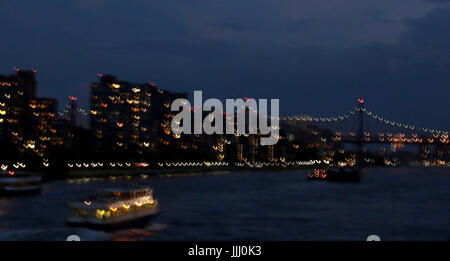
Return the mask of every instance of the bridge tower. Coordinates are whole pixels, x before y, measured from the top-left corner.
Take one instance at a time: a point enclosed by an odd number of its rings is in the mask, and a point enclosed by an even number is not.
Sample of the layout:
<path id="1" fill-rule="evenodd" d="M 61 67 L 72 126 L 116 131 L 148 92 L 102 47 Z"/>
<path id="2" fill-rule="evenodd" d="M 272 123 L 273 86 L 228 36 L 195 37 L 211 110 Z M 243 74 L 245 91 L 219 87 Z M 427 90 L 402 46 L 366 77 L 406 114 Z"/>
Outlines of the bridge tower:
<path id="1" fill-rule="evenodd" d="M 73 96 L 69 96 L 70 103 L 69 110 L 69 118 L 68 118 L 72 127 L 78 126 L 77 125 L 77 102 L 78 98 Z"/>
<path id="2" fill-rule="evenodd" d="M 364 136 L 364 116 L 365 110 L 364 103 L 364 99 L 360 98 L 358 99 L 359 107 L 359 117 L 358 133 L 357 137 L 358 141 L 357 146 L 358 144 L 357 157 L 357 165 L 362 166 L 364 161 L 363 156 Z"/>
<path id="3" fill-rule="evenodd" d="M 422 162 L 426 161 L 430 159 L 429 155 L 430 153 L 430 146 L 427 142 L 420 144 L 419 147 L 420 158 Z M 422 134 L 421 139 L 425 141 L 427 140 L 427 136 Z"/>

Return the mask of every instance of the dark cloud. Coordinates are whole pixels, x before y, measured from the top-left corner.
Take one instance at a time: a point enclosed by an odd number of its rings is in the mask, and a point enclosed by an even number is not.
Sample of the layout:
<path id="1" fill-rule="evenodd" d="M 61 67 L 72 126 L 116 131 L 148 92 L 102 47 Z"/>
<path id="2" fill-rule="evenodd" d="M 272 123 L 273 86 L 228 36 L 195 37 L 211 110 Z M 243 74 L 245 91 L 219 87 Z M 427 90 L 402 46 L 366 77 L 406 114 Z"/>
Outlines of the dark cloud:
<path id="1" fill-rule="evenodd" d="M 449 107 L 450 29 L 450 9 L 443 1 L 403 0 L 394 2 L 389 0 L 307 1 L 282 0 L 278 1 L 247 0 L 213 1 L 202 0 L 166 2 L 132 1 L 126 3 L 118 0 L 72 1 L 68 4 L 51 1 L 30 2 L 24 5 L 25 1 L 0 2 L 0 29 L 7 38 L 3 37 L 0 46 L 3 51 L 0 63 L 0 73 L 7 73 L 13 66 L 39 67 L 40 93 L 45 96 L 56 96 L 61 99 L 69 95 L 78 95 L 82 104 L 86 107 L 90 81 L 95 81 L 97 72 L 113 73 L 124 79 L 138 82 L 155 81 L 165 88 L 180 91 L 205 90 L 205 95 L 222 98 L 239 97 L 281 98 L 282 115 L 304 113 L 326 115 L 344 112 L 353 107 L 356 98 L 364 96 L 373 110 L 392 118 L 435 128 L 450 128 L 448 120 L 436 122 L 434 118 L 446 119 Z"/>
<path id="2" fill-rule="evenodd" d="M 450 0 L 425 0 L 432 3 L 446 3 L 450 2 Z"/>

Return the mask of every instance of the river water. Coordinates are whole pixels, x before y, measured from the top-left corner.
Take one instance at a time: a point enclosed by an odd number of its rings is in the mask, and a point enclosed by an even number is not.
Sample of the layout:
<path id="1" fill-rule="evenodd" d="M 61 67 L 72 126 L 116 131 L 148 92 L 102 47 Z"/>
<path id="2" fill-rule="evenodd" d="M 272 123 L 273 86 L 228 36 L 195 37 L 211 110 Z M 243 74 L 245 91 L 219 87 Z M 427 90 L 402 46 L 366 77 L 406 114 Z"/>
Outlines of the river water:
<path id="1" fill-rule="evenodd" d="M 366 171 L 366 178 L 361 184 L 345 184 L 315 181 L 306 182 L 307 170 L 278 172 L 269 171 L 223 173 L 157 177 L 140 176 L 123 178 L 83 179 L 49 182 L 44 184 L 41 195 L 13 198 L 0 198 L 0 240 L 66 240 L 67 236 L 75 234 L 83 240 L 352 240 L 361 241 L 374 234 L 380 236 L 381 240 L 450 240 L 450 169 L 399 168 L 395 169 L 380 168 Z M 130 188 L 143 185 L 152 185 L 163 213 L 145 228 L 107 232 L 77 228 L 69 228 L 65 224 L 69 211 L 67 205 L 70 200 L 85 195 L 91 195 L 104 188 Z"/>

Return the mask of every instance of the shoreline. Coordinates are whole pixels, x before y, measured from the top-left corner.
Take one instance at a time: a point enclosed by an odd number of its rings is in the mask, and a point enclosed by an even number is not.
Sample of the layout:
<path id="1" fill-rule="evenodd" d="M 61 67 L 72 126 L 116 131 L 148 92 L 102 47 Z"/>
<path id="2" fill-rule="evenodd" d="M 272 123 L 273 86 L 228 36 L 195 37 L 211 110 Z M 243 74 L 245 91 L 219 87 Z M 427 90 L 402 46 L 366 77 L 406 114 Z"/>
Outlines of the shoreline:
<path id="1" fill-rule="evenodd" d="M 61 174 L 57 174 L 57 171 L 49 172 L 30 172 L 36 175 L 41 176 L 45 181 L 64 180 L 78 178 L 94 178 L 117 177 L 126 176 L 137 177 L 141 175 L 147 175 L 151 177 L 186 175 L 186 174 L 199 173 L 210 174 L 216 172 L 246 172 L 265 171 L 269 172 L 276 171 L 287 171 L 312 170 L 316 168 L 330 168 L 330 166 L 311 165 L 309 166 L 291 166 L 282 168 L 278 167 L 239 167 L 235 166 L 231 167 L 203 167 L 181 168 L 151 168 L 141 169 L 137 168 L 123 169 L 83 169 L 77 170 L 61 171 Z M 381 168 L 392 169 L 401 168 L 424 169 L 449 169 L 445 166 L 420 166 L 403 165 L 399 166 L 370 166 L 365 169 L 377 169 Z"/>
<path id="2" fill-rule="evenodd" d="M 132 176 L 147 175 L 151 176 L 172 175 L 192 173 L 200 173 L 227 172 L 242 172 L 265 171 L 290 171 L 310 169 L 314 169 L 314 167 L 302 167 L 278 168 L 260 168 L 238 167 L 215 167 L 211 168 L 179 168 L 175 169 L 171 168 L 151 169 L 113 169 L 91 170 L 85 170 L 69 171 L 66 176 L 66 178 L 98 177 L 119 176 Z"/>

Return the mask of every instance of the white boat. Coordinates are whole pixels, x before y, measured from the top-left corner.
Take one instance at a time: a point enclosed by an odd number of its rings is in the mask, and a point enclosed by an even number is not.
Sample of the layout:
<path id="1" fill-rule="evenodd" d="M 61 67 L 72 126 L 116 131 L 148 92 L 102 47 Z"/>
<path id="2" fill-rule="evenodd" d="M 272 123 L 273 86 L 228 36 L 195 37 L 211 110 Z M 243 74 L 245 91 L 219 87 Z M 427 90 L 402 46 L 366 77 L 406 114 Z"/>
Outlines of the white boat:
<path id="1" fill-rule="evenodd" d="M 0 171 L 0 195 L 7 195 L 5 196 L 13 195 L 34 194 L 39 193 L 41 189 L 39 185 L 42 179 L 40 176 L 37 176 L 30 173 L 24 172 L 4 171 Z"/>
<path id="2" fill-rule="evenodd" d="M 68 225 L 73 226 L 81 226 L 102 229 L 112 229 L 134 227 L 146 225 L 152 219 L 156 217 L 159 213 L 158 201 L 153 198 L 153 191 L 150 187 L 131 190 L 113 189 L 101 191 L 98 196 L 83 198 L 70 202 L 69 206 L 72 211 L 68 220 Z"/>

